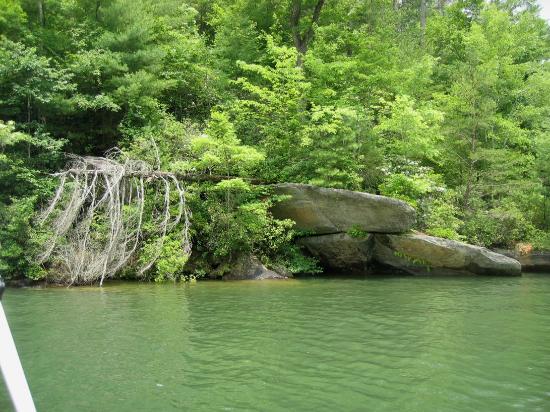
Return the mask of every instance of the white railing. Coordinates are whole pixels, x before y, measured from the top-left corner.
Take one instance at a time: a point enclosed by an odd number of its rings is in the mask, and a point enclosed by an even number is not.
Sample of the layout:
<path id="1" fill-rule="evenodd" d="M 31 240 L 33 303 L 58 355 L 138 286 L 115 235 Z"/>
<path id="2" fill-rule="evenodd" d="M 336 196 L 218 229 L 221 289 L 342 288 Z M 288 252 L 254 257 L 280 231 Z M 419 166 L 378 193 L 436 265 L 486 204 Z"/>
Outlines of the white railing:
<path id="1" fill-rule="evenodd" d="M 14 407 L 16 412 L 36 412 L 34 404 L 25 376 L 15 345 L 5 314 L 1 301 L 4 285 L 0 277 L 0 368 Z"/>

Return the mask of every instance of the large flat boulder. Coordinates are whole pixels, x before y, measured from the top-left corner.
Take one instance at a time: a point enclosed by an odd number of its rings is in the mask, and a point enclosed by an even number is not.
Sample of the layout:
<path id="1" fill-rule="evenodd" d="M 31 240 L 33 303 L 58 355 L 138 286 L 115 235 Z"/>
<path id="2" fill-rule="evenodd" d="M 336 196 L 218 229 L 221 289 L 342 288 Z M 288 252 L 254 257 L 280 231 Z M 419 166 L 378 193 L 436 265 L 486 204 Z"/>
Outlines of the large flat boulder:
<path id="1" fill-rule="evenodd" d="M 393 233 L 400 233 L 405 232 L 411 228 L 415 221 L 415 210 L 405 202 L 399 200 L 367 193 L 338 189 L 323 188 L 311 185 L 286 183 L 274 185 L 274 192 L 279 195 L 288 195 L 292 197 L 273 206 L 272 212 L 275 217 L 281 219 L 292 219 L 296 224 L 297 229 L 317 234 L 326 234 L 344 232 L 354 229 L 359 229 L 366 232 Z"/>
<path id="2" fill-rule="evenodd" d="M 305 248 L 309 253 L 317 258 L 323 267 L 329 270 L 341 272 L 356 273 L 368 273 L 370 268 L 372 259 L 374 242 L 374 235 L 370 234 L 363 237 L 353 237 L 344 233 L 332 234 L 305 237 L 298 239 L 297 243 Z"/>
<path id="3" fill-rule="evenodd" d="M 475 246 L 460 242 L 434 237 L 422 234 L 386 235 L 377 234 L 375 237 L 374 258 L 378 263 L 415 275 L 484 275 L 507 276 L 517 276 L 521 274 L 521 265 L 517 260 L 491 251 L 485 248 Z"/>

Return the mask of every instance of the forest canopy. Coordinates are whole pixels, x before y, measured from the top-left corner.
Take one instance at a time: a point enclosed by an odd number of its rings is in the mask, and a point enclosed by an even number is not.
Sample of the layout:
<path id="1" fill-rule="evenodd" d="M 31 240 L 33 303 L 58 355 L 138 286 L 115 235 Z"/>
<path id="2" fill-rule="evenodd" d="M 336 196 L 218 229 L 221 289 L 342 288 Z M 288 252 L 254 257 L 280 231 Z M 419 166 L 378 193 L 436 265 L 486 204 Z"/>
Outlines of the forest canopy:
<path id="1" fill-rule="evenodd" d="M 156 169 L 176 174 L 217 175 L 223 179 L 190 182 L 185 195 L 193 220 L 189 232 L 194 249 L 190 259 L 174 233 L 161 240 L 155 226 L 156 197 L 143 204 L 148 216 L 139 232 L 144 245 L 117 275 L 138 277 L 136 267 L 155 256 L 154 263 L 141 277 L 160 280 L 212 274 L 222 276 L 242 255 L 253 255 L 269 266 L 293 273 L 318 271 L 317 265 L 293 244 L 292 222 L 274 219 L 268 209 L 277 199 L 266 186 L 250 184 L 253 180 L 267 183 L 295 182 L 381 194 L 402 199 L 418 210 L 417 230 L 433 235 L 490 247 L 510 247 L 523 242 L 539 249 L 550 249 L 550 31 L 534 0 L 126 0 L 0 0 L 0 274 L 8 279 L 22 277 L 38 279 L 62 273 L 59 259 L 40 264 L 35 257 L 52 234 L 36 220 L 59 184 L 53 174 L 65 166 L 68 153 L 83 156 L 102 156 L 115 147 L 122 158 L 137 158 Z M 104 220 L 89 221 L 98 240 L 108 232 Z M 143 194 L 154 197 L 155 188 Z"/>

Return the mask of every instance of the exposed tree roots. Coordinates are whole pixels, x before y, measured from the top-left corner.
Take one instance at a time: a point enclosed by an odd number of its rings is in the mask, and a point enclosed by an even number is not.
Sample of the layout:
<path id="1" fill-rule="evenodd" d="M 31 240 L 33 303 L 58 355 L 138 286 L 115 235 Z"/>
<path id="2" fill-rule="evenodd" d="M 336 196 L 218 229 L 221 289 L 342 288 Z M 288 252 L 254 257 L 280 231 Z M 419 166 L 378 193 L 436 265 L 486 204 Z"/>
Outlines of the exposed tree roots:
<path id="1" fill-rule="evenodd" d="M 60 180 L 56 193 L 38 220 L 51 231 L 39 259 L 42 263 L 50 259 L 60 270 L 59 277 L 70 284 L 92 283 L 98 281 L 101 286 L 105 278 L 112 277 L 129 263 L 143 242 L 145 233 L 149 238 L 156 239 L 153 256 L 148 257 L 146 262 L 142 262 L 138 273 L 142 274 L 152 267 L 161 252 L 167 234 L 181 223 L 181 253 L 189 255 L 191 248 L 189 235 L 190 213 L 186 205 L 185 191 L 175 174 L 159 171 L 145 161 L 123 158 L 118 150 L 112 150 L 105 158 L 72 156 L 67 168 L 56 175 Z"/>

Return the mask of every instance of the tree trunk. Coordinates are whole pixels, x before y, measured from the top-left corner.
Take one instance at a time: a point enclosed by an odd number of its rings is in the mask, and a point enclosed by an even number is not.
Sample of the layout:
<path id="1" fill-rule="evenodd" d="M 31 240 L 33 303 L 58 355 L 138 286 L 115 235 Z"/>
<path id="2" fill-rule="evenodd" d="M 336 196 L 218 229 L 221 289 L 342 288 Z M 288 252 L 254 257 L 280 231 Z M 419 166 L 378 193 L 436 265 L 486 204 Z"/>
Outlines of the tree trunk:
<path id="1" fill-rule="evenodd" d="M 547 195 L 548 194 L 544 193 L 543 202 L 543 218 L 544 226 L 547 230 L 549 226 L 547 219 Z"/>
<path id="2" fill-rule="evenodd" d="M 42 27 L 45 27 L 45 22 L 44 5 L 44 1 L 42 0 L 37 0 L 38 12 L 39 22 Z"/>
<path id="3" fill-rule="evenodd" d="M 31 114 L 31 96 L 29 92 L 27 95 L 27 127 L 29 128 L 29 132 L 30 132 L 30 128 Z M 27 155 L 29 160 L 31 156 L 30 150 L 31 152 L 30 146 L 30 142 L 27 142 Z"/>
<path id="4" fill-rule="evenodd" d="M 469 162 L 469 169 L 465 192 L 463 200 L 463 205 L 465 210 L 470 210 L 470 205 L 471 197 L 473 189 L 474 181 L 475 169 L 477 161 L 475 158 L 471 158 Z M 477 144 L 478 130 L 479 124 L 476 117 L 476 122 L 474 125 L 472 133 L 470 140 L 470 157 L 473 157 L 477 150 Z"/>
<path id="5" fill-rule="evenodd" d="M 426 23 L 427 7 L 426 0 L 421 0 L 420 5 L 420 17 L 421 33 L 421 37 L 422 45 L 424 46 L 425 39 Z"/>
<path id="6" fill-rule="evenodd" d="M 310 43 L 314 35 L 314 26 L 318 23 L 321 10 L 324 4 L 325 0 L 318 0 L 315 6 L 310 24 L 303 34 L 300 31 L 300 21 L 302 17 L 302 0 L 293 0 L 292 5 L 290 21 L 294 44 L 298 54 L 296 65 L 297 67 L 301 67 L 303 63 L 303 56 L 307 51 Z"/>

